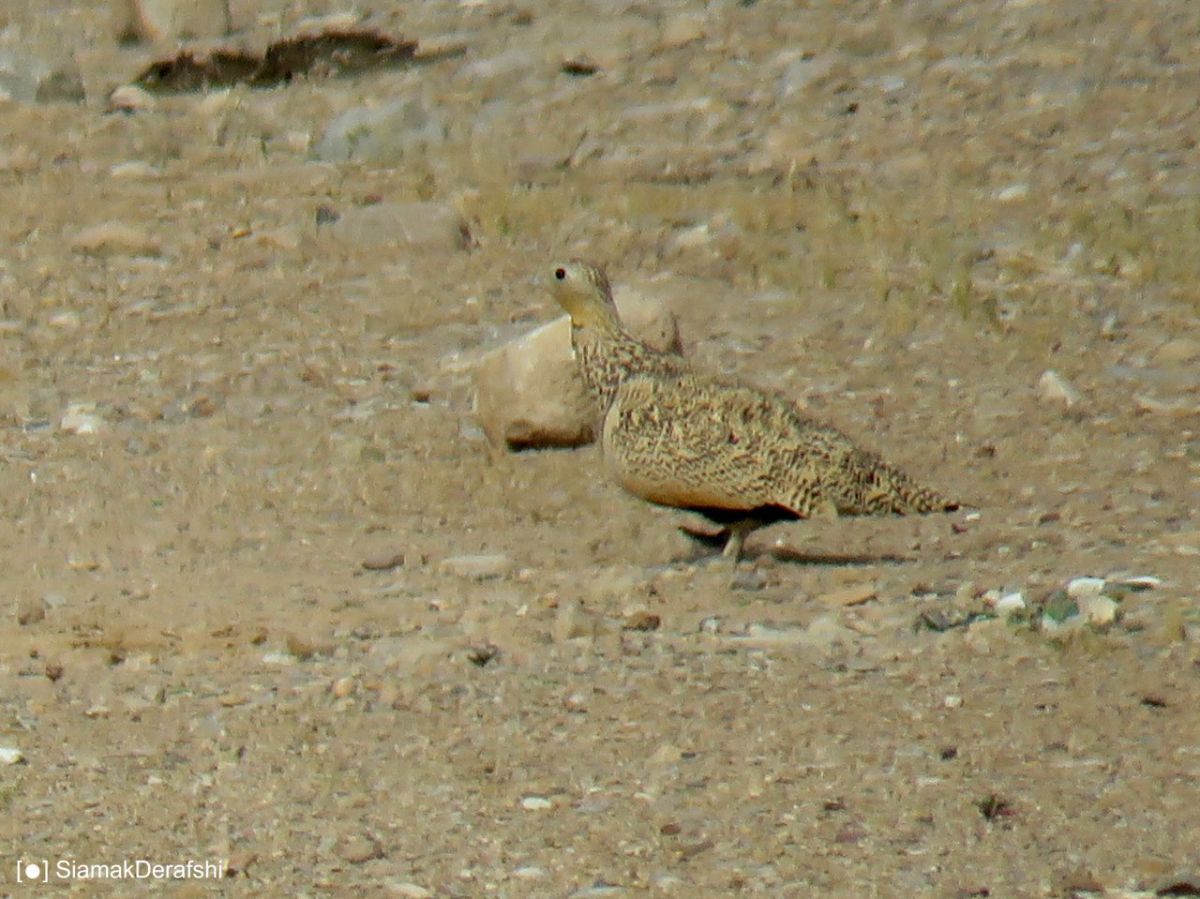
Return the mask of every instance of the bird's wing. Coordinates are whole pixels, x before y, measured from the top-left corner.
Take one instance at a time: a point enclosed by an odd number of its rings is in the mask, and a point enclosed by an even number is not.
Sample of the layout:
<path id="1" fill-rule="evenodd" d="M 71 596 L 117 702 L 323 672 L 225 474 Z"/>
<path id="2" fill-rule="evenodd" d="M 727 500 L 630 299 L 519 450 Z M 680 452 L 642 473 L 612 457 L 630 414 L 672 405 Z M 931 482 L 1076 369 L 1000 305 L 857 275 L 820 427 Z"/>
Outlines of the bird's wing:
<path id="1" fill-rule="evenodd" d="M 746 386 L 697 376 L 638 376 L 622 383 L 603 422 L 602 443 L 607 470 L 631 494 L 652 502 L 676 507 L 746 510 L 777 504 L 805 518 L 829 505 L 820 490 L 819 469 L 804 465 L 805 431 L 811 424 L 787 401 Z"/>

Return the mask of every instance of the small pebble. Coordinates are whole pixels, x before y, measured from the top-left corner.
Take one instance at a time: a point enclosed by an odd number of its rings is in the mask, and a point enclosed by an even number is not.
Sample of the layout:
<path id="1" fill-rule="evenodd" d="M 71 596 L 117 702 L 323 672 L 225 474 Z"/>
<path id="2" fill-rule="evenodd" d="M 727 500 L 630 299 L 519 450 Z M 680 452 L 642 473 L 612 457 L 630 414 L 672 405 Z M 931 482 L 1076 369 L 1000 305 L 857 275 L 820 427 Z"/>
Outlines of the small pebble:
<path id="1" fill-rule="evenodd" d="M 134 160 L 115 164 L 108 169 L 110 178 L 121 180 L 150 180 L 161 176 L 161 171 L 150 164 L 139 160 Z"/>
<path id="2" fill-rule="evenodd" d="M 1029 185 L 1022 183 L 1017 183 L 1001 189 L 994 194 L 994 198 L 997 202 L 1004 203 L 1015 203 L 1026 199 L 1029 193 Z"/>
<path id="3" fill-rule="evenodd" d="M 98 433 L 104 425 L 104 420 L 92 411 L 93 407 L 87 404 L 72 404 L 67 409 L 60 421 L 60 428 L 65 432 L 78 435 L 93 435 Z"/>
<path id="4" fill-rule="evenodd" d="M 1137 576 L 1119 577 L 1110 579 L 1114 585 L 1122 586 L 1135 591 L 1141 591 L 1155 589 L 1161 586 L 1162 582 L 1160 578 L 1149 575 L 1135 575 Z"/>
<path id="5" fill-rule="evenodd" d="M 1018 591 L 1001 596 L 997 599 L 994 605 L 995 610 L 999 613 L 1004 614 L 1011 614 L 1023 610 L 1028 606 L 1022 592 Z"/>
<path id="6" fill-rule="evenodd" d="M 545 810 L 553 808 L 553 802 L 545 797 L 537 796 L 526 796 L 521 801 L 521 805 L 523 809 L 531 811 L 541 810 Z"/>
<path id="7" fill-rule="evenodd" d="M 340 847 L 339 856 L 345 861 L 351 864 L 361 864 L 378 858 L 382 858 L 384 854 L 381 845 L 372 837 L 365 835 L 353 835 L 346 839 Z"/>
<path id="8" fill-rule="evenodd" d="M 405 565 L 405 554 L 402 552 L 386 551 L 369 556 L 362 561 L 362 568 L 369 571 L 387 571 Z"/>
<path id="9" fill-rule="evenodd" d="M 331 687 L 332 694 L 337 698 L 345 698 L 354 694 L 357 688 L 357 682 L 355 678 L 351 677 L 341 677 L 334 681 Z"/>
<path id="10" fill-rule="evenodd" d="M 1038 394 L 1042 399 L 1063 404 L 1067 407 L 1071 407 L 1081 400 L 1081 395 L 1070 383 L 1054 370 L 1047 370 L 1040 378 L 1037 385 Z"/>
<path id="11" fill-rule="evenodd" d="M 19 749 L 9 746 L 0 746 L 0 764 L 7 765 L 11 765 L 20 764 L 25 762 L 25 757 Z"/>

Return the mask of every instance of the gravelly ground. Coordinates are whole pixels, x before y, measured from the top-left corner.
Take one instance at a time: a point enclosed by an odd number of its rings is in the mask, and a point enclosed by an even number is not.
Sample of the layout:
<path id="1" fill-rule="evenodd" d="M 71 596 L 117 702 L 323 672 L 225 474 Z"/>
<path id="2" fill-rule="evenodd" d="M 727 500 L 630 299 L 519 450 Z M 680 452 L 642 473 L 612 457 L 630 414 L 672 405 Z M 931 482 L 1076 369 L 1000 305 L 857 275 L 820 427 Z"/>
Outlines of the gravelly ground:
<path id="1" fill-rule="evenodd" d="M 131 115 L 105 113 L 107 92 L 146 61 L 146 51 L 115 45 L 98 4 L 9 10 L 27 52 L 78 63 L 87 101 L 0 106 L 0 185 L 8 250 L 0 266 L 0 525 L 11 610 L 0 622 L 0 743 L 24 757 L 0 769 L 5 888 L 17 895 L 15 860 L 231 859 L 234 877 L 176 885 L 175 893 L 449 895 L 1152 895 L 1200 870 L 1199 524 L 1198 107 L 1200 11 L 1170 2 L 658 5 L 438 3 L 378 11 L 389 30 L 467 52 L 414 69 L 213 96 L 168 96 Z M 755 534 L 736 589 L 674 529 L 683 517 L 637 504 L 600 479 L 594 449 L 508 455 L 486 446 L 471 410 L 471 368 L 483 352 L 557 314 L 533 278 L 567 253 L 605 261 L 613 278 L 669 303 L 697 362 L 788 393 L 931 483 L 978 505 L 978 516 L 785 525 Z M 378 159 L 324 162 L 320 138 L 340 111 L 407 97 L 446 127 Z M 472 247 L 421 248 L 317 225 L 319 208 L 350 222 L 371 204 L 421 199 L 448 203 L 469 221 Z M 1042 627 L 1040 604 L 1083 575 L 1110 577 L 1120 614 L 1109 626 Z M 332 6 L 242 7 L 233 18 L 258 38 Z M 1030 607 L 1018 622 L 994 617 L 995 598 L 1019 590 Z M 1038 390 L 1053 369 L 1079 394 L 1070 407 Z M 91 250 L 80 233 L 108 222 L 132 231 Z M 1155 590 L 1114 589 L 1120 575 L 1154 575 Z M 564 75 L 559 63 L 587 56 L 596 75 Z M 367 572 L 361 562 L 396 555 L 403 565 Z"/>

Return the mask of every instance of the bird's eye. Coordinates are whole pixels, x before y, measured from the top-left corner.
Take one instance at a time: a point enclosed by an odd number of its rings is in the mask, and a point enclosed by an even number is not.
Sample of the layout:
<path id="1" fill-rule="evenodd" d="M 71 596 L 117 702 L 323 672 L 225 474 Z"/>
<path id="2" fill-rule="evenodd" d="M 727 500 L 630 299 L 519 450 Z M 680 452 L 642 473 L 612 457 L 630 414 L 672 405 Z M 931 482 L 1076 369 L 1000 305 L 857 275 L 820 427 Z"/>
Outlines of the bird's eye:
<path id="1" fill-rule="evenodd" d="M 557 280 L 561 281 L 565 280 L 566 276 L 566 272 L 564 268 L 560 267 L 554 271 L 554 276 Z"/>

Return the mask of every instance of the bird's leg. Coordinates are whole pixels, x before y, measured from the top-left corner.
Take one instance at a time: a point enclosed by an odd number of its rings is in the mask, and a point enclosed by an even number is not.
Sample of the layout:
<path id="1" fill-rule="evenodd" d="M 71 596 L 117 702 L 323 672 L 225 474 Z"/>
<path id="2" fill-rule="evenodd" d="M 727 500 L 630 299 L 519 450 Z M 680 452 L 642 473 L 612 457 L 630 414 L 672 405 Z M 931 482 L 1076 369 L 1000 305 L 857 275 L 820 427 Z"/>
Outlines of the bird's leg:
<path id="1" fill-rule="evenodd" d="M 736 567 L 737 563 L 741 559 L 745 538 L 756 526 L 754 519 L 744 519 L 733 523 L 729 527 L 729 535 L 722 554 L 723 558 L 729 560 L 732 566 Z"/>

